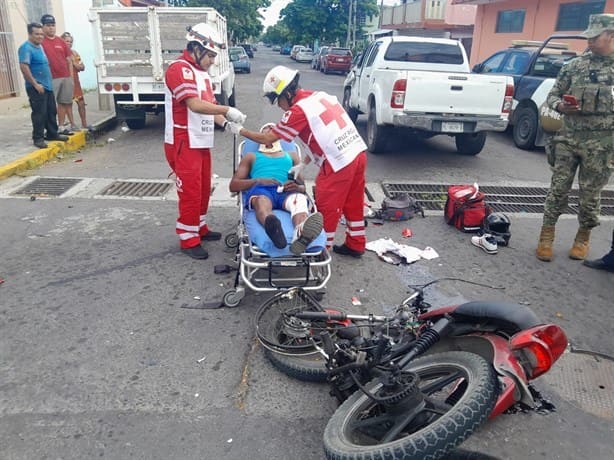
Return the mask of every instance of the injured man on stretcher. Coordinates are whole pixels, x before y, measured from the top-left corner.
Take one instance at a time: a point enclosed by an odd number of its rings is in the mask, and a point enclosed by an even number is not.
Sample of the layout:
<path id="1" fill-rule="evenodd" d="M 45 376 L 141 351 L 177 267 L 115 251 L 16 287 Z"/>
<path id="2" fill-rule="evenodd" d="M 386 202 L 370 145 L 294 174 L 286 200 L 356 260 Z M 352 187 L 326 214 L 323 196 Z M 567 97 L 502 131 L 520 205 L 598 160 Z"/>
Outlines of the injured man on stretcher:
<path id="1" fill-rule="evenodd" d="M 295 255 L 301 255 L 310 243 L 321 234 L 323 223 L 322 213 L 317 212 L 309 214 L 309 202 L 302 176 L 292 177 L 289 170 L 300 161 L 297 152 L 284 152 L 280 142 L 276 142 L 270 145 L 259 145 L 258 151 L 244 153 L 229 185 L 230 192 L 243 192 L 243 205 L 256 213 L 256 217 L 275 246 L 280 249 L 285 248 L 288 244 L 282 225 L 278 217 L 273 213 L 273 209 L 283 209 L 290 213 L 294 228 L 294 232 L 289 251 Z M 262 133 L 270 130 L 274 124 L 266 124 L 261 129 Z"/>

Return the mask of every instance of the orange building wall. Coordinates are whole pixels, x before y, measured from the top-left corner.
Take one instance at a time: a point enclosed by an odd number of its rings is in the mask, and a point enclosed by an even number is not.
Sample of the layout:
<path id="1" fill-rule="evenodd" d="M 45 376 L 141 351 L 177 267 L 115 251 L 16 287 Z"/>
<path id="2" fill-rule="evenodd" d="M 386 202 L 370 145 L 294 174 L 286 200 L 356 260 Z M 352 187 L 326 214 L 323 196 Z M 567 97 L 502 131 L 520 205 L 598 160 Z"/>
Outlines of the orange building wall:
<path id="1" fill-rule="evenodd" d="M 477 11 L 473 37 L 473 44 L 470 58 L 471 66 L 482 61 L 499 50 L 509 47 L 512 40 L 522 39 L 527 40 L 543 40 L 556 33 L 575 34 L 575 31 L 555 32 L 556 23 L 558 18 L 559 5 L 567 3 L 574 3 L 579 0 L 511 0 L 502 2 L 480 5 Z M 495 33 L 498 12 L 502 10 L 510 10 L 513 9 L 526 9 L 523 33 Z M 609 13 L 614 13 L 614 0 L 607 0 L 604 12 Z M 569 44 L 580 52 L 586 48 L 577 40 Z M 578 33 L 583 32 L 579 29 Z"/>

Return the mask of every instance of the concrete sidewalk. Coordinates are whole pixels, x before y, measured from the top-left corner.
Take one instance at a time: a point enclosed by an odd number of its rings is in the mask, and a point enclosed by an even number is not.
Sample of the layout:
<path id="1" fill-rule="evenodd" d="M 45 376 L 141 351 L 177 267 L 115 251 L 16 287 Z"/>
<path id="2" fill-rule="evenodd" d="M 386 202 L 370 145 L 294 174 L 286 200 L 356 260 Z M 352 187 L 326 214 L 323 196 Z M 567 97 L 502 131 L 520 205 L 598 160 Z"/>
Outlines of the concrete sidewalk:
<path id="1" fill-rule="evenodd" d="M 32 143 L 31 109 L 26 103 L 23 107 L 0 115 L 0 146 L 0 180 L 17 173 L 40 165 L 62 152 L 69 152 L 79 150 L 87 143 L 88 132 L 84 130 L 75 132 L 67 142 L 50 141 L 46 149 L 37 149 Z M 88 122 L 94 127 L 93 132 L 96 133 L 115 121 L 115 115 L 111 104 L 111 110 L 99 109 L 98 93 L 94 91 L 85 93 L 86 109 Z M 73 105 L 74 118 L 79 119 L 76 105 Z"/>

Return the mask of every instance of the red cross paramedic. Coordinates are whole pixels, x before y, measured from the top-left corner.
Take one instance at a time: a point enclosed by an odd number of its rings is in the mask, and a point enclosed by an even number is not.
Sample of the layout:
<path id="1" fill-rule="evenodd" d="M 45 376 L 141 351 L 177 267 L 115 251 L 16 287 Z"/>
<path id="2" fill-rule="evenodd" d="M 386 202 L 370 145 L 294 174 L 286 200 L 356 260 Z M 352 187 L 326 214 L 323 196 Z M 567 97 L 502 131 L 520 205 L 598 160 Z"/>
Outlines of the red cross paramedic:
<path id="1" fill-rule="evenodd" d="M 206 220 L 211 190 L 211 149 L 214 144 L 214 124 L 227 127 L 228 121 L 243 123 L 246 116 L 235 108 L 217 105 L 208 71 L 219 51 L 224 45 L 213 28 L 206 23 L 199 23 L 189 29 L 186 37 L 187 45 L 182 55 L 169 66 L 165 75 L 165 136 L 164 145 L 166 158 L 176 177 L 179 214 L 176 224 L 176 232 L 179 236 L 181 251 L 194 259 L 207 259 L 208 253 L 201 245 L 201 240 L 206 241 L 219 240 L 222 234 L 210 230 Z"/>
<path id="2" fill-rule="evenodd" d="M 285 111 L 281 120 L 271 131 L 264 133 L 247 130 L 237 123 L 230 123 L 231 130 L 261 144 L 270 144 L 280 139 L 291 141 L 298 136 L 309 149 L 304 161 L 290 170 L 296 172 L 312 161 L 320 168 L 315 182 L 316 188 L 315 198 L 318 211 L 322 213 L 324 222 L 323 226 L 327 236 L 327 246 L 338 254 L 361 257 L 365 250 L 366 241 L 364 215 L 364 196 L 366 168 L 366 146 L 349 117 L 335 97 L 323 92 L 304 91 L 298 84 L 299 72 L 283 66 L 275 66 L 265 77 L 263 85 L 264 96 Z M 346 220 L 345 242 L 341 245 L 333 245 L 336 228 L 343 213 Z"/>

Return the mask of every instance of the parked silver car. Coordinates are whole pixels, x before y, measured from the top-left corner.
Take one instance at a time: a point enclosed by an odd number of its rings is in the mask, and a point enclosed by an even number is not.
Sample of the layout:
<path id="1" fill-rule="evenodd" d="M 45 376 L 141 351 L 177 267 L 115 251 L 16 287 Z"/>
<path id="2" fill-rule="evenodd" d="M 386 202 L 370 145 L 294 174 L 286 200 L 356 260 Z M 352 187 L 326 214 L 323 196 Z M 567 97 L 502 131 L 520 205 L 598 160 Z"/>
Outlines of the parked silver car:
<path id="1" fill-rule="evenodd" d="M 321 56 L 325 54 L 329 46 L 321 46 L 314 54 L 311 65 L 312 69 L 319 70 L 320 70 L 320 68 Z"/>
<path id="2" fill-rule="evenodd" d="M 311 62 L 313 58 L 313 50 L 310 48 L 301 48 L 297 53 L 295 59 L 298 62 Z"/>

